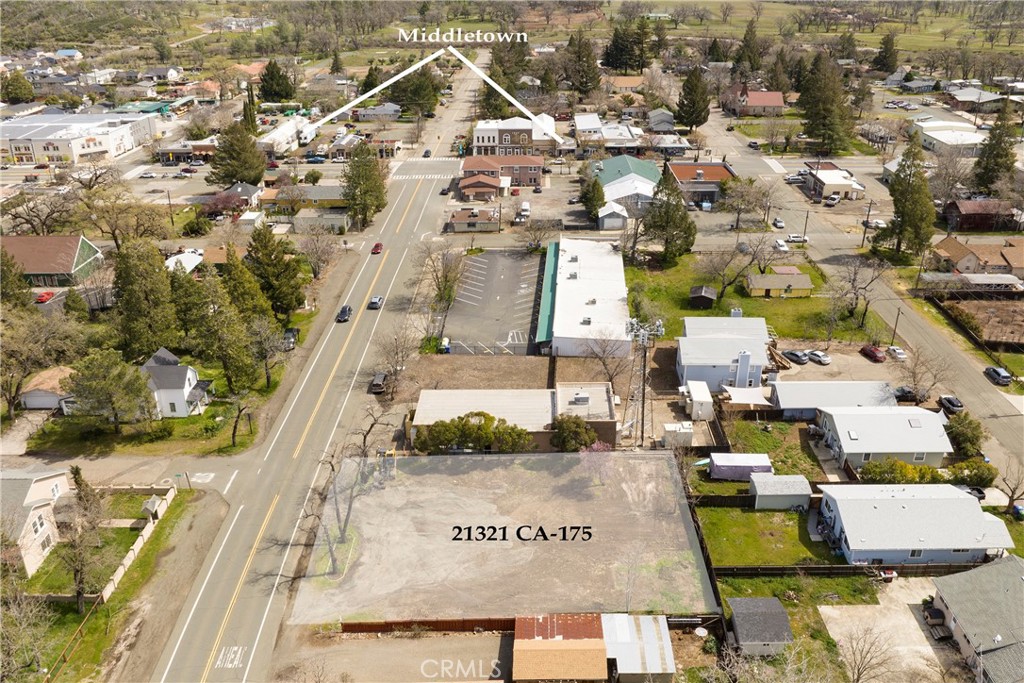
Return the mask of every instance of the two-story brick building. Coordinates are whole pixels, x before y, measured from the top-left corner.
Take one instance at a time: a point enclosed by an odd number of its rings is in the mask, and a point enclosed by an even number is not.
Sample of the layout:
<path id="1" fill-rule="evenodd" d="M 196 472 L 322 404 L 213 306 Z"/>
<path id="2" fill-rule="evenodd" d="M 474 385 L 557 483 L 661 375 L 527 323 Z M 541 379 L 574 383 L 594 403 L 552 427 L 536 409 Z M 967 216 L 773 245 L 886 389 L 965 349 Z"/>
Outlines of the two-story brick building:
<path id="1" fill-rule="evenodd" d="M 463 164 L 463 177 L 468 178 L 478 175 L 484 175 L 499 179 L 507 177 L 512 186 L 539 186 L 542 176 L 543 158 L 535 155 L 507 155 L 505 156 L 474 156 L 466 158 Z"/>
<path id="2" fill-rule="evenodd" d="M 514 117 L 502 120 L 496 119 L 480 120 L 473 130 L 473 155 L 485 156 L 516 155 L 534 155 L 554 152 L 557 144 L 547 131 L 554 131 L 554 120 L 549 114 L 539 114 L 538 123 L 522 117 Z"/>

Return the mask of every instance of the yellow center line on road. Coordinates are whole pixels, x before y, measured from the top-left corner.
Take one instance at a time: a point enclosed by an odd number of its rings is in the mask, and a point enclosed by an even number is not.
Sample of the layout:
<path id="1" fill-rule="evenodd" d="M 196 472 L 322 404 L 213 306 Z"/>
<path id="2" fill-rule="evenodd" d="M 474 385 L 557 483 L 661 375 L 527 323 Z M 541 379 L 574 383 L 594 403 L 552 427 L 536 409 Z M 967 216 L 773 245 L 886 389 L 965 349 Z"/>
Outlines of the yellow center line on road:
<path id="1" fill-rule="evenodd" d="M 417 183 L 414 189 L 408 205 L 407 206 L 405 211 L 402 216 L 396 229 L 396 236 L 401 230 L 409 211 L 412 206 L 412 201 L 415 197 L 421 186 L 423 182 L 423 179 L 420 179 Z"/>
<path id="2" fill-rule="evenodd" d="M 280 497 L 278 493 L 274 498 L 258 533 L 256 542 L 253 544 L 242 573 L 219 629 L 214 645 L 200 680 L 205 683 L 218 649 L 219 645 L 243 584 L 243 580 L 249 569 L 259 546 L 260 541 L 268 525 L 274 510 Z"/>
<path id="3" fill-rule="evenodd" d="M 214 660 L 228 622 L 232 614 L 246 576 L 280 496 L 278 493 L 274 498 L 266 517 L 258 533 L 226 611 L 200 682 L 205 683 Z M 296 458 L 301 451 L 310 430 L 330 386 L 330 379 L 325 384 L 305 426 L 299 442 L 293 452 L 292 459 Z M 352 324 L 354 329 L 365 312 L 374 286 L 379 278 L 390 253 L 385 253 L 371 282 L 366 296 Z M 344 344 L 328 377 L 333 378 L 352 338 L 350 333 Z M 411 198 L 399 222 L 399 230 L 404 223 L 412 206 Z M 414 197 L 423 181 L 420 179 L 412 195 Z"/>

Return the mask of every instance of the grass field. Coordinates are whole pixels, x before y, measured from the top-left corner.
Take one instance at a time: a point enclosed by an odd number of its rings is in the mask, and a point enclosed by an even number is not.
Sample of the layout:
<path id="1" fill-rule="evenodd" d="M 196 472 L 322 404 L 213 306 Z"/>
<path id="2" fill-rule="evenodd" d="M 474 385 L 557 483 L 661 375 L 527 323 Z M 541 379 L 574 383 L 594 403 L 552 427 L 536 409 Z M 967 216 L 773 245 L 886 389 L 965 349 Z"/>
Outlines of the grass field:
<path id="1" fill-rule="evenodd" d="M 839 657 L 837 645 L 830 635 L 817 609 L 818 605 L 878 604 L 875 588 L 867 577 L 833 578 L 814 578 L 806 576 L 791 577 L 743 579 L 723 579 L 718 582 L 723 598 L 738 597 L 777 597 L 788 611 L 795 639 L 811 646 L 819 653 L 835 680 L 848 680 L 845 668 Z M 731 615 L 731 609 L 725 605 L 726 614 Z"/>
<path id="2" fill-rule="evenodd" d="M 772 299 L 747 297 L 742 289 L 742 280 L 728 289 L 715 308 L 708 310 L 691 309 L 688 302 L 689 288 L 702 282 L 695 271 L 697 255 L 686 255 L 671 269 L 659 271 L 630 267 L 626 268 L 626 280 L 631 293 L 630 298 L 631 306 L 636 314 L 636 299 L 642 297 L 649 302 L 652 316 L 663 319 L 667 338 L 682 334 L 682 316 L 723 316 L 733 307 L 742 308 L 745 316 L 765 318 L 781 337 L 797 339 L 824 339 L 827 335 L 827 297 Z M 854 341 L 868 340 L 868 332 L 857 327 L 859 315 L 840 321 L 833 335 L 835 340 Z M 798 266 L 810 276 L 816 290 L 820 291 L 824 283 L 823 277 L 817 270 L 801 262 Z M 869 313 L 867 329 L 871 329 L 875 319 L 873 313 Z"/>
<path id="3" fill-rule="evenodd" d="M 833 564 L 843 562 L 842 558 L 837 560 L 825 543 L 811 541 L 806 526 L 806 516 L 794 512 L 766 511 L 738 508 L 698 507 L 697 512 L 712 561 L 716 565 L 770 565 Z"/>
<path id="4" fill-rule="evenodd" d="M 60 543 L 56 548 L 47 556 L 43 563 L 26 583 L 25 588 L 26 592 L 34 594 L 56 593 L 61 594 L 73 594 L 74 584 L 71 572 L 59 557 Z M 128 550 L 139 536 L 139 530 L 125 528 L 105 528 L 98 531 L 102 545 L 98 550 L 101 563 L 97 566 L 95 577 L 103 577 L 100 583 L 104 583 L 120 564 Z"/>
<path id="5" fill-rule="evenodd" d="M 1000 518 L 1005 524 L 1015 545 L 1014 549 L 1010 550 L 1011 553 L 1020 557 L 1024 557 L 1024 522 L 1017 520 L 1011 515 L 1004 514 L 1002 506 L 996 507 L 988 506 L 983 509 L 988 512 Z"/>
<path id="6" fill-rule="evenodd" d="M 152 497 L 146 494 L 133 493 L 129 491 L 117 491 L 105 497 L 104 501 L 106 516 L 111 519 L 146 519 L 147 515 L 142 510 L 143 504 Z"/>

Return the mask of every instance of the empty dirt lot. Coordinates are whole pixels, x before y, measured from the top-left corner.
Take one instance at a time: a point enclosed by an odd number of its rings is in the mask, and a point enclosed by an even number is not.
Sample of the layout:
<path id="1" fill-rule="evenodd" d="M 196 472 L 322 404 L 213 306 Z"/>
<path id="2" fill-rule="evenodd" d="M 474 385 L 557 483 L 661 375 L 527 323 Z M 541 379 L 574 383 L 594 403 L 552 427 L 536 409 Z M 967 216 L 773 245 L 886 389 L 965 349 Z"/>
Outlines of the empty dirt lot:
<path id="1" fill-rule="evenodd" d="M 696 548 L 695 533 L 685 508 L 680 506 L 679 479 L 669 456 L 612 454 L 593 461 L 566 455 L 400 458 L 396 478 L 355 498 L 351 527 L 357 540 L 342 551 L 343 578 L 325 576 L 321 538 L 297 595 L 290 623 L 510 616 L 527 613 L 607 611 L 651 611 L 678 614 L 707 612 L 714 609 L 709 580 Z M 496 540 L 453 541 L 455 526 L 497 526 Z M 559 526 L 589 526 L 591 540 L 560 540 Z M 550 540 L 535 538 L 542 526 Z"/>

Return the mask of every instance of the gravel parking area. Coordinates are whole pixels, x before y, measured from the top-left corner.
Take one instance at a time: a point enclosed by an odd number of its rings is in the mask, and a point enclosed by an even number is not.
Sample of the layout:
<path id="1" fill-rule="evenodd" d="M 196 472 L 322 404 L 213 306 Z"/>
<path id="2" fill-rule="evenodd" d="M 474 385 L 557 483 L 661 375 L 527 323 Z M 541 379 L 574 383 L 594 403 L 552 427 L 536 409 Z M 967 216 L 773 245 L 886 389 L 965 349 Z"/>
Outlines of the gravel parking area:
<path id="1" fill-rule="evenodd" d="M 872 629 L 880 635 L 891 669 L 884 680 L 894 680 L 943 683 L 972 680 L 960 665 L 962 660 L 953 648 L 936 642 L 930 636 L 924 623 L 921 602 L 923 598 L 934 594 L 935 588 L 930 578 L 896 579 L 892 584 L 881 584 L 878 594 L 879 605 L 819 606 L 819 611 L 832 638 L 836 640 L 841 653 L 846 656 L 852 640 Z"/>
<path id="2" fill-rule="evenodd" d="M 703 613 L 714 609 L 709 578 L 696 547 L 695 531 L 684 504 L 673 459 L 665 454 L 613 454 L 595 462 L 563 454 L 528 456 L 470 456 L 399 458 L 397 476 L 355 497 L 350 532 L 355 540 L 338 552 L 343 566 L 341 579 L 325 575 L 326 559 L 320 538 L 298 591 L 290 624 L 430 618 L 503 617 L 534 613 L 643 610 L 673 614 Z M 474 539 L 479 525 L 499 529 L 483 535 L 494 540 L 455 540 L 454 527 L 472 526 Z M 324 523 L 333 528 L 334 514 L 324 514 Z M 588 528 L 573 539 L 572 525 Z"/>

